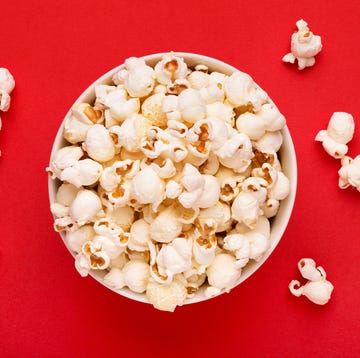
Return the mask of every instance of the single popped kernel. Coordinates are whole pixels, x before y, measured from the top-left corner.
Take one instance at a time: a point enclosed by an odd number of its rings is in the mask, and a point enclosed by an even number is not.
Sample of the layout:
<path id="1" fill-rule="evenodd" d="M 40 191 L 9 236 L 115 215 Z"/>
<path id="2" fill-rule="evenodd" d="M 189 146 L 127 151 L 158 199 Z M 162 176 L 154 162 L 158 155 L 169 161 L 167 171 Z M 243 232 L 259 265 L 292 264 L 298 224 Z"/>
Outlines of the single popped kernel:
<path id="1" fill-rule="evenodd" d="M 0 67 L 0 111 L 4 112 L 8 111 L 10 107 L 11 101 L 10 93 L 11 93 L 15 86 L 15 81 L 12 75 L 9 71 L 8 69 Z M 2 128 L 2 120 L 0 115 L 0 132 Z M 0 158 L 1 156 L 1 150 L 0 152 Z"/>
<path id="2" fill-rule="evenodd" d="M 289 289 L 291 293 L 297 297 L 303 295 L 309 299 L 312 302 L 319 305 L 325 305 L 330 300 L 332 292 L 334 287 L 330 281 L 326 280 L 326 273 L 324 269 L 320 266 L 316 267 L 315 261 L 309 258 L 302 258 L 298 263 L 298 267 L 302 277 L 308 280 L 307 283 L 301 286 L 300 282 L 296 280 L 292 280 L 289 285 Z"/>
<path id="3" fill-rule="evenodd" d="M 320 130 L 316 136 L 315 141 L 321 142 L 323 147 L 328 154 L 336 159 L 340 159 L 344 157 L 348 152 L 348 148 L 347 143 L 350 142 L 353 137 L 355 126 L 354 120 L 352 115 L 348 113 L 344 112 L 334 112 L 329 121 L 328 126 L 326 130 Z"/>
<path id="4" fill-rule="evenodd" d="M 321 51 L 322 47 L 321 37 L 312 33 L 307 25 L 309 25 L 302 19 L 298 21 L 297 20 L 296 24 L 298 31 L 293 34 L 291 38 L 291 52 L 285 55 L 282 59 L 283 62 L 295 63 L 296 59 L 298 62 L 298 69 L 301 70 L 307 67 L 312 67 L 315 63 L 315 56 Z"/>
<path id="5" fill-rule="evenodd" d="M 345 189 L 351 186 L 355 188 L 360 192 L 360 155 L 358 155 L 353 159 L 348 156 L 343 157 L 341 161 L 341 167 L 338 172 L 339 176 L 339 182 L 338 184 L 341 189 Z"/>
<path id="6" fill-rule="evenodd" d="M 2 68 L 1 66 L 0 71 L 0 90 L 5 92 L 8 94 L 10 94 L 13 90 L 15 86 L 15 82 L 14 78 L 10 72 L 7 68 Z"/>

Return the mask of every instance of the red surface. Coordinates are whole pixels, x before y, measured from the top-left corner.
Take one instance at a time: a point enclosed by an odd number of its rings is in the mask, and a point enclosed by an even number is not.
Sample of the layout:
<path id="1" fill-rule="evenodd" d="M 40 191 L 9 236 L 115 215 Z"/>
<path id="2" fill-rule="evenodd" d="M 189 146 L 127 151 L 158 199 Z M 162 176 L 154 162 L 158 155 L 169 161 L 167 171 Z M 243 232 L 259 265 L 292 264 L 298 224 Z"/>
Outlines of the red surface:
<path id="1" fill-rule="evenodd" d="M 318 130 L 325 128 L 333 111 L 347 111 L 354 115 L 357 128 L 348 153 L 353 157 L 360 152 L 360 103 L 359 94 L 360 72 L 359 30 L 360 4 L 353 0 L 252 2 L 223 0 L 217 3 L 205 1 L 64 1 L 1 1 L 0 10 L 0 66 L 9 68 L 16 80 L 10 111 L 2 115 L 3 128 L 0 134 L 0 198 L 1 204 L 0 227 L 0 357 L 64 356 L 89 357 L 105 354 L 123 357 L 247 357 L 360 356 L 359 326 L 360 314 L 359 245 L 360 193 L 350 189 L 340 190 L 337 186 L 339 162 L 329 157 L 314 139 Z M 139 56 L 171 50 L 200 53 L 220 59 L 252 75 L 256 82 L 265 89 L 286 117 L 297 151 L 299 176 L 297 197 L 293 214 L 282 241 L 268 261 L 248 280 L 230 293 L 204 303 L 180 307 L 172 314 L 157 311 L 149 305 L 133 302 L 106 289 L 90 278 L 81 278 L 75 270 L 72 259 L 57 233 L 53 232 L 48 200 L 46 167 L 56 131 L 71 104 L 92 81 L 131 56 Z M 324 267 L 335 289 L 328 305 L 322 307 L 291 295 L 287 287 L 291 279 L 299 278 L 296 263 L 302 257 L 311 257 Z M 305 18 L 314 33 L 322 36 L 323 48 L 314 67 L 300 72 L 293 66 L 281 62 L 282 56 L 289 51 L 291 35 L 299 18 Z"/>

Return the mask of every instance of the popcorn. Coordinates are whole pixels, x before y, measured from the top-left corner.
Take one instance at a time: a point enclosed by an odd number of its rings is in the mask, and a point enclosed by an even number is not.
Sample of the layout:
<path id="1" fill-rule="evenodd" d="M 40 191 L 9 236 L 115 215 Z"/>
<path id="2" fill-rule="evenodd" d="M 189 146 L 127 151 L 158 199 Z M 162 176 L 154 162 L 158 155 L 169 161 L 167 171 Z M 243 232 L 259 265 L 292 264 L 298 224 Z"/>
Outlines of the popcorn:
<path id="1" fill-rule="evenodd" d="M 10 106 L 11 99 L 9 94 L 3 90 L 0 89 L 0 111 L 1 111 L 5 112 L 9 110 Z"/>
<path id="2" fill-rule="evenodd" d="M 74 199 L 69 208 L 69 213 L 72 220 L 80 226 L 92 221 L 97 217 L 102 208 L 101 202 L 98 196 L 94 191 L 86 189 L 81 189 L 76 195 Z"/>
<path id="3" fill-rule="evenodd" d="M 194 123 L 199 120 L 204 118 L 206 110 L 205 103 L 200 94 L 197 90 L 190 88 L 181 92 L 178 97 L 178 111 L 180 112 L 181 118 L 185 121 L 189 123 Z"/>
<path id="4" fill-rule="evenodd" d="M 339 180 L 338 184 L 341 189 L 345 189 L 351 186 L 355 188 L 360 192 L 360 155 L 358 155 L 353 159 L 348 156 L 344 156 L 341 160 L 341 167 L 338 172 L 339 176 Z"/>
<path id="5" fill-rule="evenodd" d="M 168 243 L 172 241 L 181 234 L 182 228 L 182 223 L 178 219 L 177 210 L 176 212 L 175 208 L 170 206 L 165 209 L 161 211 L 151 224 L 150 227 L 150 235 L 152 239 L 158 242 L 163 243 Z"/>
<path id="6" fill-rule="evenodd" d="M 188 72 L 188 68 L 187 65 L 182 58 L 176 56 L 171 53 L 164 55 L 161 61 L 156 64 L 154 69 L 155 71 L 156 77 L 159 83 L 167 85 L 177 79 L 185 78 Z"/>
<path id="7" fill-rule="evenodd" d="M 256 111 L 260 109 L 262 104 L 266 103 L 268 97 L 266 93 L 258 88 L 256 86 L 251 77 L 247 74 L 240 71 L 237 71 L 225 79 L 224 84 L 224 88 L 225 94 L 228 100 L 236 107 L 246 106 L 250 104 L 254 109 Z"/>
<path id="8" fill-rule="evenodd" d="M 147 290 L 148 283 L 150 276 L 149 266 L 146 262 L 139 260 L 133 260 L 126 263 L 122 271 L 124 278 L 124 284 L 130 288 L 133 292 L 141 293 Z"/>
<path id="9" fill-rule="evenodd" d="M 291 37 L 291 52 L 285 55 L 282 59 L 283 62 L 288 62 L 293 64 L 297 59 L 298 63 L 298 69 L 301 70 L 307 67 L 312 67 L 315 63 L 315 56 L 320 52 L 322 48 L 321 37 L 312 33 L 307 25 L 309 25 L 302 19 L 298 21 L 297 20 L 296 24 L 298 31 L 294 33 Z"/>
<path id="10" fill-rule="evenodd" d="M 0 67 L 0 111 L 4 112 L 8 111 L 10 107 L 11 101 L 10 93 L 11 93 L 15 86 L 15 82 L 13 77 L 11 73 L 10 73 L 8 69 Z M 2 124 L 1 115 L 0 118 L 0 131 L 2 128 Z M 1 150 L 0 152 L 0 157 L 1 155 Z"/>
<path id="11" fill-rule="evenodd" d="M 305 285 L 301 286 L 300 282 L 296 280 L 292 280 L 289 285 L 289 289 L 291 293 L 297 297 L 303 295 L 309 299 L 312 302 L 319 305 L 325 305 L 330 300 L 332 292 L 334 287 L 330 281 L 326 280 L 326 273 L 321 266 L 316 267 L 315 261 L 309 258 L 302 258 L 298 263 L 298 267 L 300 272 L 303 277 L 308 280 Z"/>
<path id="12" fill-rule="evenodd" d="M 146 295 L 150 302 L 156 308 L 160 310 L 165 311 L 173 312 L 177 306 L 183 305 L 187 296 L 187 291 L 184 285 L 177 280 L 173 280 L 170 284 L 160 284 L 155 281 L 150 281 L 147 287 L 146 291 Z"/>
<path id="13" fill-rule="evenodd" d="M 229 254 L 221 253 L 216 255 L 213 261 L 207 269 L 206 271 L 210 287 L 214 289 L 210 291 L 208 287 L 205 292 L 205 296 L 211 297 L 212 295 L 220 293 L 222 289 L 223 290 L 228 291 L 235 285 L 241 274 L 241 270 L 236 266 L 236 261 L 235 257 Z"/>
<path id="14" fill-rule="evenodd" d="M 7 68 L 0 68 L 0 91 L 4 91 L 5 93 L 10 94 L 13 90 L 15 86 L 15 81 L 12 75 Z"/>
<path id="15" fill-rule="evenodd" d="M 87 103 L 79 103 L 75 104 L 71 110 L 71 115 L 65 120 L 64 125 L 64 131 L 63 135 L 66 140 L 73 144 L 81 142 L 85 140 L 87 130 L 93 125 L 97 123 L 102 123 L 104 119 L 104 115 L 102 111 L 98 110 L 91 106 Z"/>
<path id="16" fill-rule="evenodd" d="M 95 161 L 91 159 L 84 159 L 76 162 L 71 166 L 67 167 L 61 172 L 60 179 L 65 182 L 72 184 L 77 187 L 86 186 L 92 185 L 97 182 L 101 174 L 103 169 L 102 165 Z"/>
<path id="17" fill-rule="evenodd" d="M 348 150 L 348 146 L 346 145 L 353 137 L 355 126 L 353 117 L 351 114 L 344 112 L 334 112 L 330 119 L 328 125 L 327 130 L 323 130 L 319 131 L 315 138 L 316 141 L 320 141 L 323 147 L 328 154 L 333 157 L 337 159 L 342 158 L 347 154 Z"/>
<path id="18" fill-rule="evenodd" d="M 126 287 L 131 291 L 145 294 L 150 303 L 160 310 L 171 311 L 195 295 L 202 285 L 207 285 L 204 291 L 206 298 L 230 291 L 241 277 L 242 270 L 249 262 L 260 260 L 270 247 L 270 218 L 276 215 L 282 200 L 290 193 L 289 181 L 282 171 L 277 153 L 282 143 L 281 131 L 285 124 L 285 118 L 269 100 L 266 93 L 257 87 L 250 76 L 238 71 L 229 76 L 218 72 L 210 72 L 207 66 L 200 64 L 190 68 L 182 58 L 169 53 L 151 68 L 142 59 L 130 58 L 125 63 L 125 67 L 113 75 L 113 84 L 96 85 L 94 102 L 75 104 L 65 122 L 63 135 L 69 144 L 54 153 L 47 171 L 52 178 L 61 180 L 55 202 L 51 204 L 55 230 L 64 232 L 65 242 L 75 255 L 75 267 L 83 277 L 93 270 L 103 270 L 104 284 L 118 291 Z"/>
<path id="19" fill-rule="evenodd" d="M 90 127 L 86 133 L 86 137 L 83 143 L 83 148 L 87 153 L 90 157 L 90 158 L 100 162 L 105 162 L 110 160 L 114 157 L 115 153 L 115 148 L 114 143 L 110 134 L 108 130 L 103 126 L 99 124 L 96 124 Z"/>

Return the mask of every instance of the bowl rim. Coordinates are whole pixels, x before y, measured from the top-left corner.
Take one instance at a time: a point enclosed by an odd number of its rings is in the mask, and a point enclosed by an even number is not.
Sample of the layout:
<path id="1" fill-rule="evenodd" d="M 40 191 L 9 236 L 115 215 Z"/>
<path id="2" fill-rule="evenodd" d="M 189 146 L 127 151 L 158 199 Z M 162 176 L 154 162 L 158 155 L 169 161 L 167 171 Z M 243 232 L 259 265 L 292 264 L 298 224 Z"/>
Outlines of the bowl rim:
<path id="1" fill-rule="evenodd" d="M 296 154 L 294 144 L 289 130 L 286 124 L 281 131 L 283 138 L 283 142 L 279 152 L 282 167 L 285 158 L 288 165 L 284 171 L 285 175 L 290 179 L 290 193 L 285 199 L 281 201 L 278 213 L 271 224 L 270 241 L 270 247 L 259 261 L 251 260 L 242 270 L 241 276 L 231 291 L 253 275 L 268 259 L 279 243 L 283 236 L 290 220 L 293 210 L 295 202 L 297 187 L 297 178 L 298 174 Z M 50 156 L 49 164 L 58 149 L 65 145 L 71 145 L 63 137 L 63 130 L 65 121 L 71 114 L 72 109 L 75 104 L 82 102 L 92 102 L 95 97 L 94 87 L 100 84 L 110 84 L 112 76 L 117 72 L 125 67 L 125 62 L 111 69 L 91 83 L 78 97 L 72 104 L 62 120 L 54 139 Z M 152 66 L 165 55 L 171 53 L 179 57 L 183 58 L 188 65 L 193 66 L 200 63 L 208 66 L 210 70 L 215 70 L 229 75 L 236 71 L 242 71 L 227 63 L 212 57 L 195 53 L 170 51 L 151 54 L 139 57 Z M 90 270 L 89 275 L 102 285 L 122 296 L 138 302 L 149 303 L 145 293 L 136 293 L 125 287 L 121 289 L 116 289 L 106 284 L 103 280 L 105 274 L 104 270 Z M 197 292 L 194 297 L 185 299 L 184 304 L 203 302 L 219 296 L 228 291 L 223 291 L 218 295 L 211 297 L 204 297 L 204 291 L 207 285 L 203 285 Z M 52 179 L 49 175 L 48 180 L 48 192 L 50 204 L 54 203 L 56 198 L 56 191 L 60 184 L 58 179 Z M 62 230 L 59 234 L 65 246 L 74 259 L 76 255 L 70 248 L 66 242 L 65 234 Z M 277 106 L 268 95 L 268 101 L 277 108 Z M 279 213 L 281 213 L 281 223 L 278 217 Z M 254 80 L 255 85 L 260 88 Z"/>

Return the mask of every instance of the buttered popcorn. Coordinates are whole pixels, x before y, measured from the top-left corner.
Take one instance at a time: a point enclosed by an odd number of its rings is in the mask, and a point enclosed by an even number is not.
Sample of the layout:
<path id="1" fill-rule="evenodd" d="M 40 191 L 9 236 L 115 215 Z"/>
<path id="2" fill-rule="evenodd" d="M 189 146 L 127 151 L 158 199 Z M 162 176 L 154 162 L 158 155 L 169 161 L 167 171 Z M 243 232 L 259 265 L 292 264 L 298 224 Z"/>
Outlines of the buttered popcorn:
<path id="1" fill-rule="evenodd" d="M 85 276 L 92 270 L 105 270 L 104 284 L 120 291 L 125 287 L 136 293 L 144 293 L 156 309 L 171 311 L 183 304 L 205 284 L 205 297 L 211 297 L 231 290 L 240 279 L 243 268 L 251 261 L 260 260 L 270 247 L 270 219 L 276 215 L 281 201 L 290 193 L 290 184 L 282 169 L 277 153 L 281 145 L 285 119 L 268 97 L 247 74 L 237 71 L 230 75 L 214 72 L 201 63 L 191 67 L 180 57 L 170 52 L 152 67 L 141 59 L 131 58 L 125 61 L 124 68 L 113 75 L 113 84 L 97 85 L 93 103 L 76 103 L 65 122 L 63 135 L 69 144 L 55 152 L 47 169 L 52 178 L 61 180 L 56 201 L 51 207 L 55 220 L 55 231 L 64 231 L 67 243 L 76 256 L 75 265 L 81 275 Z"/>

